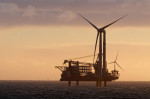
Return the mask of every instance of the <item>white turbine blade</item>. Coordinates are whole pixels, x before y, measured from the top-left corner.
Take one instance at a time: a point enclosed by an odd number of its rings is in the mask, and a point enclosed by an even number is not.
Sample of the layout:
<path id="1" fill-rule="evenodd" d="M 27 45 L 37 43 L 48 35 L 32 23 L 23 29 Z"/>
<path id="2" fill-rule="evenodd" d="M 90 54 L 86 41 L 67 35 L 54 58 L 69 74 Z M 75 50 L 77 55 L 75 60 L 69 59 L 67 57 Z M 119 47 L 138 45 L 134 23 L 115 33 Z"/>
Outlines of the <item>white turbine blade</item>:
<path id="1" fill-rule="evenodd" d="M 116 62 L 117 65 L 124 71 L 120 65 Z"/>
<path id="2" fill-rule="evenodd" d="M 109 64 L 116 63 L 114 62 L 109 62 L 111 63 L 107 63 Z"/>
<path id="3" fill-rule="evenodd" d="M 118 51 L 115 61 L 119 58 L 118 57 L 119 51 Z"/>

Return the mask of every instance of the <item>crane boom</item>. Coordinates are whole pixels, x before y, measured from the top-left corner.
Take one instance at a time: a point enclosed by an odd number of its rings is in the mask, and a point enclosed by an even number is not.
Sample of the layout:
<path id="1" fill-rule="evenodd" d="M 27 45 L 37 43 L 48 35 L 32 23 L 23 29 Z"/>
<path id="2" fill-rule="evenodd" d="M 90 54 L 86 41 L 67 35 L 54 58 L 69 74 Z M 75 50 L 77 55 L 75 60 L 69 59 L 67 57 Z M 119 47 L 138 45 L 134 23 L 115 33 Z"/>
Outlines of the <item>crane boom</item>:
<path id="1" fill-rule="evenodd" d="M 91 65 L 89 66 L 93 65 L 93 63 L 89 63 L 76 61 L 68 60 L 64 60 L 64 61 L 63 65 L 64 64 L 71 62 L 73 64 L 80 64 L 87 65 Z"/>

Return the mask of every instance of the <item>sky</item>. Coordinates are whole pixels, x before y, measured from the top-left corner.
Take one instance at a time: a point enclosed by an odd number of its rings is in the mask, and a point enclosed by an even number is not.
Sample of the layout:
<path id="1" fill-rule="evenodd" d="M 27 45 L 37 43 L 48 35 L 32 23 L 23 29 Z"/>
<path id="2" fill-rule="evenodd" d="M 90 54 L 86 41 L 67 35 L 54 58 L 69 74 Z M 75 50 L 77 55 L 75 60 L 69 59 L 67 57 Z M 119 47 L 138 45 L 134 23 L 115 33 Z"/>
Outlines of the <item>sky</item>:
<path id="1" fill-rule="evenodd" d="M 117 68 L 120 73 L 120 77 L 119 81 L 150 81 L 149 73 L 150 65 L 149 61 L 150 57 L 150 14 L 149 12 L 150 8 L 150 0 L 0 0 L 0 80 L 59 80 L 61 72 L 54 66 L 61 66 L 64 60 L 93 54 L 94 50 L 94 46 L 96 37 L 96 30 L 85 21 L 81 17 L 74 13 L 74 11 L 78 12 L 88 19 L 98 27 L 102 27 L 108 24 L 126 14 L 128 15 L 121 20 L 106 29 L 107 43 L 107 62 L 115 61 L 114 60 L 119 50 L 119 54 L 117 62 L 121 65 L 124 71 Z M 92 62 L 93 57 L 82 59 L 78 61 Z M 110 72 L 113 68 L 113 64 L 109 64 L 108 68 Z"/>

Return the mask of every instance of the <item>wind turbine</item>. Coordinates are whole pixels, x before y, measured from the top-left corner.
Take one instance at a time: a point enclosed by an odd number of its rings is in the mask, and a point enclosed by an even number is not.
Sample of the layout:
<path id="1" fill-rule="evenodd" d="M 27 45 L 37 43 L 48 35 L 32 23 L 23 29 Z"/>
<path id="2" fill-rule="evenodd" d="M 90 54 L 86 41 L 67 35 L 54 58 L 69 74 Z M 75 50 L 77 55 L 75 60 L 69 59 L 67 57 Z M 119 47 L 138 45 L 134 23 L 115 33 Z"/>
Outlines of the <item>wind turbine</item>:
<path id="1" fill-rule="evenodd" d="M 118 63 L 117 64 L 118 54 L 119 53 L 118 51 L 116 58 L 113 62 L 107 63 L 110 64 L 114 64 L 114 72 L 116 69 L 116 65 L 122 69 L 124 71 Z"/>
<path id="2" fill-rule="evenodd" d="M 76 13 L 84 19 L 90 24 L 97 30 L 97 34 L 95 46 L 94 55 L 93 59 L 93 63 L 94 65 L 95 56 L 97 45 L 98 37 L 99 39 L 99 56 L 98 54 L 99 60 L 99 68 L 98 66 L 99 70 L 99 75 L 98 73 L 100 79 L 102 76 L 102 65 L 103 67 L 103 71 L 106 72 L 107 72 L 106 61 L 106 33 L 105 29 L 118 21 L 125 17 L 127 15 L 125 15 L 109 24 L 101 28 L 97 28 L 97 26 L 96 26 L 91 22 L 80 14 L 76 12 L 74 13 Z M 103 63 L 102 61 L 103 58 Z"/>

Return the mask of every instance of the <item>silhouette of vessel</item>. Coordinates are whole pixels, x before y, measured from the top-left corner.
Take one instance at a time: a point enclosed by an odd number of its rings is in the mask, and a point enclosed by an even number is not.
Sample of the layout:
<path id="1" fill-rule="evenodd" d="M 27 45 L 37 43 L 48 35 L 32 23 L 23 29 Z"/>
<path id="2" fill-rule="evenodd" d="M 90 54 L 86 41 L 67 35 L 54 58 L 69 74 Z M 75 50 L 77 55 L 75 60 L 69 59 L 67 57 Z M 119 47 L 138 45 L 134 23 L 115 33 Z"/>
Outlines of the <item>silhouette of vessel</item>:
<path id="1" fill-rule="evenodd" d="M 90 24 L 97 30 L 97 34 L 94 53 L 93 63 L 89 63 L 76 61 L 70 60 L 64 60 L 64 64 L 68 64 L 68 66 L 55 66 L 62 72 L 60 81 L 68 81 L 68 85 L 71 86 L 71 81 L 76 81 L 76 86 L 80 85 L 79 84 L 79 81 L 96 81 L 96 85 L 97 87 L 101 87 L 102 86 L 102 82 L 104 82 L 104 86 L 108 85 L 107 84 L 107 81 L 110 81 L 119 79 L 119 74 L 120 76 L 118 69 L 117 71 L 115 67 L 116 65 L 118 66 L 122 69 L 118 63 L 116 62 L 118 55 L 118 53 L 115 60 L 115 61 L 109 64 L 114 63 L 114 70 L 113 70 L 110 72 L 108 71 L 106 59 L 106 33 L 105 29 L 111 25 L 115 23 L 126 16 L 126 15 L 120 18 L 105 26 L 101 28 L 98 28 L 92 23 L 80 14 L 76 12 L 74 13 L 76 13 L 84 19 Z M 96 61 L 95 60 L 95 55 L 97 46 L 98 38 L 99 40 L 99 52 Z M 92 72 L 92 67 L 94 68 L 94 72 Z"/>

